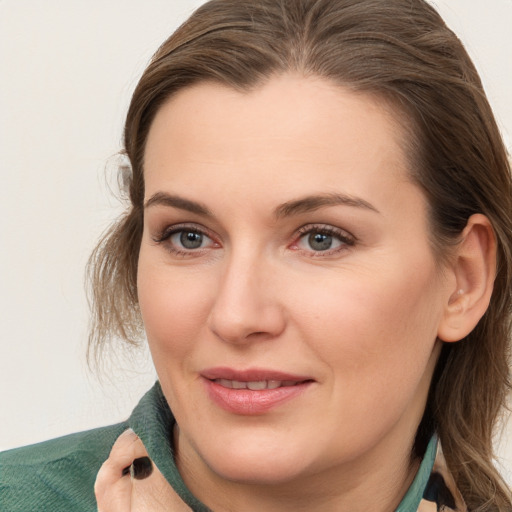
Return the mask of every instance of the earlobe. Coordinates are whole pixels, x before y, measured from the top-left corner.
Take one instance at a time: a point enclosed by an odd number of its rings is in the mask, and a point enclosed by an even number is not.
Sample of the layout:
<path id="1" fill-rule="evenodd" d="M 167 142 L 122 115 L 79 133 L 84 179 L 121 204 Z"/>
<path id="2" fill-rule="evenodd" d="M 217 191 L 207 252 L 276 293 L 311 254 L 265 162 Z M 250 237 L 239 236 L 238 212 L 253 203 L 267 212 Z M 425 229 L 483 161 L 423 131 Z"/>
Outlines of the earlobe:
<path id="1" fill-rule="evenodd" d="M 472 331 L 484 314 L 488 307 L 493 289 L 496 270 L 496 241 L 493 229 L 488 218 L 481 214 L 475 214 L 470 217 L 455 251 L 452 265 L 450 269 L 454 274 L 456 284 L 448 299 L 438 330 L 438 338 L 446 342 L 454 342 L 462 340 Z"/>

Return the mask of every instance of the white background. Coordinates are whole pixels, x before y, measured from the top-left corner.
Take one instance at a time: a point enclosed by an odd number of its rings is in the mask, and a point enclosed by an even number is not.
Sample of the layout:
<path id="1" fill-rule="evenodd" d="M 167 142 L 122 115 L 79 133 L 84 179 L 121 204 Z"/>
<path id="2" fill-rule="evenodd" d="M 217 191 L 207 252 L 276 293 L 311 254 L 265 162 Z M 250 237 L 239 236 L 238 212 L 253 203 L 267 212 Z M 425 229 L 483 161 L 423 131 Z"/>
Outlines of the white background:
<path id="1" fill-rule="evenodd" d="M 0 450 L 123 420 L 156 377 L 146 352 L 130 353 L 106 360 L 102 381 L 87 370 L 85 359 L 88 313 L 83 284 L 84 265 L 96 239 L 122 208 L 107 189 L 115 184 L 116 166 L 111 157 L 120 149 L 123 120 L 133 88 L 154 50 L 203 1 L 199 0 L 0 0 L 0 307 L 1 315 L 0 362 Z M 512 144 L 512 0 L 435 0 L 443 16 L 464 42 L 479 69 L 509 149 Z M 508 426 L 499 450 L 508 480 L 512 481 L 512 426 Z"/>

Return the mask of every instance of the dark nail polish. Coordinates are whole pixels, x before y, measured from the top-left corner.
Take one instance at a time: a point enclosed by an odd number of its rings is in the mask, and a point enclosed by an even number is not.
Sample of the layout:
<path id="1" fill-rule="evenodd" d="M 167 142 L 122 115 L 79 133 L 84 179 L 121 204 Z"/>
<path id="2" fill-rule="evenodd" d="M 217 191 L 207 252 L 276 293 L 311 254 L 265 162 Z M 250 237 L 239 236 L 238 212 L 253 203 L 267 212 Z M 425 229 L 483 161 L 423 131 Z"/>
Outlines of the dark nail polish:
<path id="1" fill-rule="evenodd" d="M 133 472 L 133 477 L 140 480 L 146 478 L 150 476 L 153 470 L 153 466 L 151 461 L 149 457 L 142 457 L 134 460 L 132 464 Z"/>

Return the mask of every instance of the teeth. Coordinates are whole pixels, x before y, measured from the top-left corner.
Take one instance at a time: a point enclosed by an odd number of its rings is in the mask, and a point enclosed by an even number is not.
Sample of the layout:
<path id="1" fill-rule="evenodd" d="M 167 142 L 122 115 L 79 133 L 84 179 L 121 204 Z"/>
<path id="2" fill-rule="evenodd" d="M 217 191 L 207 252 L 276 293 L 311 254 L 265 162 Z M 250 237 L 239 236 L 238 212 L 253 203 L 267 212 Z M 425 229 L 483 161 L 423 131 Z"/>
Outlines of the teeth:
<path id="1" fill-rule="evenodd" d="M 274 389 L 278 388 L 282 386 L 293 386 L 298 383 L 295 381 L 280 381 L 276 380 L 260 381 L 248 381 L 250 382 L 232 380 L 224 379 L 215 379 L 215 382 L 226 388 L 235 389 L 244 389 L 255 390 Z"/>
<path id="2" fill-rule="evenodd" d="M 232 381 L 225 379 L 217 379 L 216 382 L 217 382 L 223 387 L 229 388 L 233 388 L 233 381 Z"/>
<path id="3" fill-rule="evenodd" d="M 267 381 L 256 381 L 254 382 L 247 382 L 247 388 L 251 390 L 260 390 L 267 389 Z"/>

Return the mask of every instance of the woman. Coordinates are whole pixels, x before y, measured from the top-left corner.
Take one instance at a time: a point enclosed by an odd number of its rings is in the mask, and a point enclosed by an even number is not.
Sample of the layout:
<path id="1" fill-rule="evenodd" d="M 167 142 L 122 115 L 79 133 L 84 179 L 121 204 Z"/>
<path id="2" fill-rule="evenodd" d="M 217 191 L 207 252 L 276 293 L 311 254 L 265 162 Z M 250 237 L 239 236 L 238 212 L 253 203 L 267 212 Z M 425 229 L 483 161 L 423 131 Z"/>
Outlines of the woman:
<path id="1" fill-rule="evenodd" d="M 95 506 L 92 488 L 95 480 L 98 510 L 268 510 L 363 511 L 512 510 L 510 494 L 492 463 L 492 433 L 509 387 L 507 359 L 511 309 L 512 185 L 506 153 L 476 71 L 460 43 L 430 6 L 421 0 L 214 0 L 201 7 L 157 52 L 134 92 L 125 127 L 125 148 L 131 164 L 129 180 L 130 209 L 97 247 L 90 264 L 96 310 L 92 348 L 100 348 L 111 335 L 135 342 L 145 330 L 159 379 L 127 422 L 4 454 L 6 509 L 25 510 L 38 503 L 51 510 L 92 510 Z"/>

